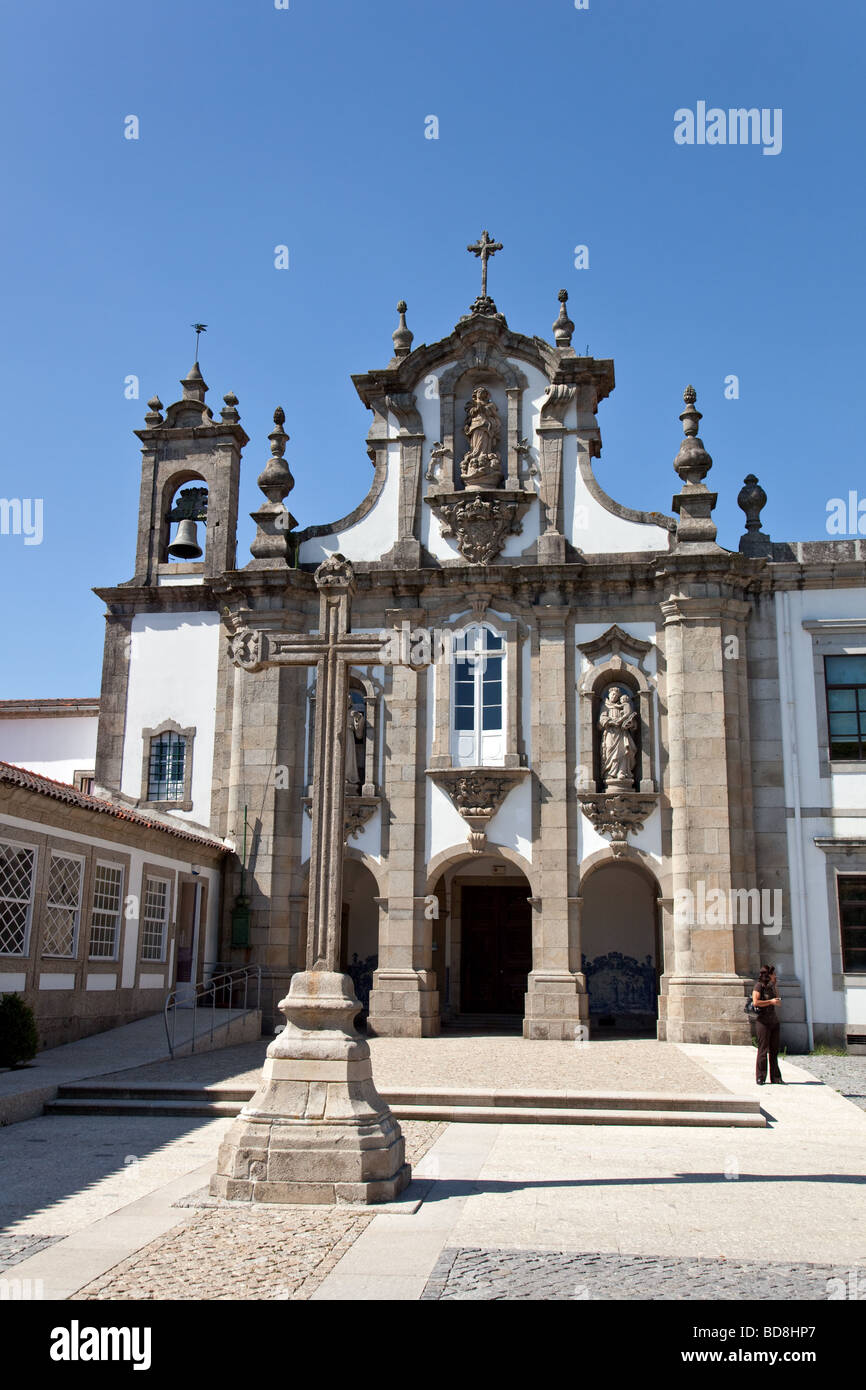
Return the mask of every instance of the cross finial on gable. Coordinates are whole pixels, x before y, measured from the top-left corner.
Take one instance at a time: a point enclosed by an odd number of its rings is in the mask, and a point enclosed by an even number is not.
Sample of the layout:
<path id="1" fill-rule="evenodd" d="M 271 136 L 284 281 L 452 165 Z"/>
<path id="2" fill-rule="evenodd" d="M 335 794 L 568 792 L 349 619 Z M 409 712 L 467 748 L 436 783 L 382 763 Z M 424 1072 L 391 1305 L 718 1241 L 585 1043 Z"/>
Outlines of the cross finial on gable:
<path id="1" fill-rule="evenodd" d="M 493 255 L 499 250 L 503 249 L 502 243 L 495 242 L 489 237 L 489 233 L 485 228 L 479 241 L 466 247 L 468 251 L 481 258 L 482 266 L 482 275 L 481 298 L 485 299 L 487 295 L 487 264 L 489 257 Z"/>

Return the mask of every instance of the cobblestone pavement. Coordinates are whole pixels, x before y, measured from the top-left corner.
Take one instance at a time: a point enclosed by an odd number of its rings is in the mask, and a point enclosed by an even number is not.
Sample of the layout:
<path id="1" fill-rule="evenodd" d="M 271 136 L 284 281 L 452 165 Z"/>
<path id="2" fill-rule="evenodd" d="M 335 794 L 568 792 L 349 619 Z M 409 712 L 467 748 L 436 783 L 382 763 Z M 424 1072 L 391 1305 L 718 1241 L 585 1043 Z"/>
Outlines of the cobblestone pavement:
<path id="1" fill-rule="evenodd" d="M 866 1056 L 807 1056 L 797 1055 L 790 1058 L 791 1062 L 814 1076 L 862 1109 L 866 1110 Z M 781 1059 L 783 1067 L 785 1059 Z"/>
<path id="2" fill-rule="evenodd" d="M 47 1248 L 63 1237 L 30 1233 L 16 1235 L 0 1235 L 0 1273 L 25 1259 Z"/>
<path id="3" fill-rule="evenodd" d="M 593 1300 L 695 1301 L 700 1300 L 824 1300 L 846 1296 L 849 1285 L 849 1267 L 802 1263 L 743 1262 L 651 1256 L 498 1249 L 452 1248 L 443 1250 L 421 1296 L 423 1300 L 497 1301 L 506 1300 L 533 1300 L 556 1301 Z M 866 1279 L 859 1282 L 866 1290 Z"/>
<path id="4" fill-rule="evenodd" d="M 261 1207 L 231 1202 L 212 1203 L 203 1194 L 201 1204 L 209 1207 L 148 1245 L 72 1296 L 77 1300 L 306 1300 L 376 1216 L 376 1208 L 340 1207 Z M 409 1162 L 416 1164 L 447 1126 L 416 1121 L 402 1123 Z M 194 1196 L 186 1204 L 199 1205 Z"/>
<path id="5" fill-rule="evenodd" d="M 674 1044 L 647 1039 L 595 1040 L 589 1043 L 530 1041 L 521 1037 L 467 1035 L 459 1037 L 370 1039 L 374 1079 L 379 1090 L 432 1087 L 512 1089 L 529 1086 L 543 1091 L 566 1088 L 605 1091 L 717 1094 L 726 1088 L 699 1063 Z M 270 1038 L 263 1038 L 258 1042 L 197 1056 L 153 1063 L 103 1079 L 123 1081 L 169 1081 L 205 1084 L 256 1084 Z M 743 1088 L 754 1083 L 754 1064 L 744 1068 Z"/>

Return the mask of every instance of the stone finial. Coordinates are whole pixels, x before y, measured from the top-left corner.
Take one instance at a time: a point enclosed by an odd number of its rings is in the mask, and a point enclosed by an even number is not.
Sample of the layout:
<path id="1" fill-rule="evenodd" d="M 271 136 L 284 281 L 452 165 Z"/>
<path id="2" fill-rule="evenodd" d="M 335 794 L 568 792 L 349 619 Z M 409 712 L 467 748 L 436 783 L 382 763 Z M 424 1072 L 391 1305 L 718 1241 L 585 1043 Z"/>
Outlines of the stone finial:
<path id="1" fill-rule="evenodd" d="M 568 295 L 567 290 L 561 289 L 558 294 L 560 305 L 559 314 L 553 325 L 556 346 L 561 347 L 570 347 L 575 325 L 567 315 L 566 306 Z"/>
<path id="2" fill-rule="evenodd" d="M 153 428 L 163 423 L 163 417 L 161 413 L 163 405 L 159 397 L 155 395 L 147 402 L 149 409 L 145 416 L 145 423 L 148 428 Z"/>
<path id="3" fill-rule="evenodd" d="M 238 403 L 238 399 L 234 393 L 230 391 L 223 396 L 224 406 L 221 412 L 221 422 L 226 423 L 235 424 L 239 422 L 240 417 L 237 409 Z"/>
<path id="4" fill-rule="evenodd" d="M 695 405 L 697 394 L 694 387 L 689 384 L 682 395 L 686 407 L 679 417 L 683 424 L 684 438 L 674 462 L 675 469 L 686 484 L 701 484 L 712 466 L 712 458 L 705 449 L 697 431 L 702 415 Z"/>
<path id="5" fill-rule="evenodd" d="M 209 389 L 201 373 L 199 365 L 196 361 L 185 378 L 181 379 L 184 400 L 194 400 L 204 404 L 206 394 Z"/>
<path id="6" fill-rule="evenodd" d="M 400 317 L 398 326 L 392 335 L 394 346 L 394 354 L 396 358 L 401 359 L 405 357 L 410 353 L 414 335 L 408 327 L 406 321 L 407 302 L 401 299 L 397 305 L 397 311 Z"/>
<path id="7" fill-rule="evenodd" d="M 274 428 L 269 435 L 271 455 L 256 482 L 268 500 L 259 510 L 251 515 L 257 524 L 258 530 L 251 546 L 251 552 L 255 559 L 266 562 L 292 562 L 294 541 L 289 534 L 297 524 L 296 520 L 283 504 L 283 500 L 294 487 L 294 479 L 283 456 L 289 437 L 283 428 L 286 412 L 278 406 L 273 414 Z"/>
<path id="8" fill-rule="evenodd" d="M 717 500 L 717 494 L 710 492 L 703 481 L 712 466 L 712 460 L 697 432 L 702 415 L 696 407 L 697 394 L 693 385 L 688 385 L 683 394 L 685 408 L 679 417 L 683 424 L 684 438 L 673 465 L 683 482 L 682 490 L 673 498 L 673 509 L 679 516 L 676 534 L 678 543 L 684 542 L 714 544 L 717 531 L 711 515 Z"/>
<path id="9" fill-rule="evenodd" d="M 768 535 L 762 532 L 762 523 L 760 519 L 760 513 L 767 503 L 766 491 L 760 486 L 756 475 L 750 473 L 744 480 L 744 485 L 737 497 L 738 505 L 746 514 L 746 532 L 739 542 L 739 551 L 744 554 L 754 556 L 768 556 L 772 554 L 772 543 Z"/>

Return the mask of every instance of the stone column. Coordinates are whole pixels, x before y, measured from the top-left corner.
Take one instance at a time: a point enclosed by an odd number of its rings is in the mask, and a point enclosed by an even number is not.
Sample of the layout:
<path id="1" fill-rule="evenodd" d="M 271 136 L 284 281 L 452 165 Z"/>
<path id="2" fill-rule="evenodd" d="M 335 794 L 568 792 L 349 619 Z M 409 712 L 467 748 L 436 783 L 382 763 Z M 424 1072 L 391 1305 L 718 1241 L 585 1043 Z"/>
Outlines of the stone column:
<path id="1" fill-rule="evenodd" d="M 748 707 L 740 687 L 747 682 L 744 650 L 736 660 L 726 653 L 726 637 L 736 635 L 746 605 L 725 596 L 717 586 L 678 579 L 678 592 L 661 605 L 665 626 L 668 771 L 667 786 L 672 818 L 671 882 L 674 903 L 664 902 L 665 968 L 661 987 L 659 1036 L 675 1042 L 748 1043 L 751 1029 L 744 1008 L 746 988 L 738 969 L 748 957 L 729 918 L 730 890 L 743 884 L 753 860 L 745 851 L 741 828 L 751 816 L 751 790 L 742 760 L 748 749 Z M 694 914 L 684 912 L 685 891 L 693 895 Z M 720 914 L 715 890 L 720 890 L 725 905 Z"/>
<path id="2" fill-rule="evenodd" d="M 388 824 L 383 825 L 383 853 L 388 867 L 388 900 L 380 920 L 379 962 L 370 996 L 368 1032 L 372 1035 L 424 1037 L 438 1035 L 440 1028 L 439 1001 L 436 976 L 432 966 L 432 918 L 425 916 L 424 808 L 426 791 L 425 750 L 427 673 L 396 666 L 390 670 L 391 688 L 386 700 L 385 725 L 389 756 L 385 794 Z M 423 612 L 400 609 L 386 613 L 386 625 L 399 629 L 402 622 L 420 623 L 426 616 Z"/>
<path id="3" fill-rule="evenodd" d="M 538 607 L 532 659 L 533 713 L 532 761 L 534 772 L 534 862 L 539 895 L 533 902 L 533 967 L 528 979 L 523 1036 L 542 1039 L 573 1039 L 579 1022 L 588 1018 L 588 998 L 574 953 L 577 932 L 576 863 L 573 840 L 575 792 L 567 770 L 574 767 L 574 661 L 566 643 L 569 607 L 555 601 Z"/>
<path id="4" fill-rule="evenodd" d="M 353 1027 L 359 1006 L 350 978 L 339 970 L 344 820 L 346 710 L 349 664 L 372 665 L 381 653 L 379 645 L 351 632 L 350 622 L 354 575 L 350 563 L 338 553 L 322 563 L 315 575 L 321 603 L 317 635 L 242 629 L 232 639 L 233 660 L 253 677 L 273 666 L 317 666 L 317 690 L 306 969 L 295 974 L 280 1008 L 287 1018 L 286 1029 L 269 1045 L 259 1087 L 229 1130 L 219 1151 L 217 1171 L 211 1180 L 211 1193 L 225 1198 L 284 1203 L 374 1202 L 392 1199 L 406 1186 L 410 1175 L 400 1129 L 373 1083 L 369 1046 Z"/>

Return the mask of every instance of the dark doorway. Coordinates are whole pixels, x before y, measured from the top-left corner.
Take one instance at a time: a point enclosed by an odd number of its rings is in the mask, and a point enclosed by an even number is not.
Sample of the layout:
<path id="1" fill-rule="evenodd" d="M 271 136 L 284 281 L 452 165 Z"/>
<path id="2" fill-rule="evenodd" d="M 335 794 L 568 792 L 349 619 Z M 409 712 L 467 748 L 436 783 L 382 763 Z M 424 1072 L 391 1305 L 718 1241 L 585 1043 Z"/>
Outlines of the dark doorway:
<path id="1" fill-rule="evenodd" d="M 523 1015 L 528 974 L 532 967 L 531 916 L 528 884 L 520 886 L 463 886 L 461 909 L 461 1012 L 466 1013 L 482 1013 Z"/>

